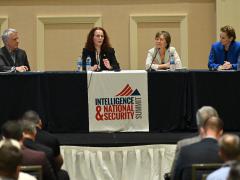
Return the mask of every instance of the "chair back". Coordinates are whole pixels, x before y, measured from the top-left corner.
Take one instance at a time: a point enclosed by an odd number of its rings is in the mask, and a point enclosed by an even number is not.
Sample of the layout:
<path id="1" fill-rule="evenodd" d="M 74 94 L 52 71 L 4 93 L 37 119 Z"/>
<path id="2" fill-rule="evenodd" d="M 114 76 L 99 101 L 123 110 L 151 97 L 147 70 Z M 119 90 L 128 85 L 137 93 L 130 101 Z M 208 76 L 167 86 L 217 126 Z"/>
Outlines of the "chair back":
<path id="1" fill-rule="evenodd" d="M 203 164 L 192 164 L 192 180 L 205 180 L 208 174 L 212 173 L 214 171 L 222 166 L 222 164 L 220 163 L 207 163 Z"/>
<path id="2" fill-rule="evenodd" d="M 39 165 L 31 165 L 27 166 L 20 166 L 20 171 L 27 173 L 35 177 L 36 177 L 37 180 L 42 180 L 42 167 Z"/>

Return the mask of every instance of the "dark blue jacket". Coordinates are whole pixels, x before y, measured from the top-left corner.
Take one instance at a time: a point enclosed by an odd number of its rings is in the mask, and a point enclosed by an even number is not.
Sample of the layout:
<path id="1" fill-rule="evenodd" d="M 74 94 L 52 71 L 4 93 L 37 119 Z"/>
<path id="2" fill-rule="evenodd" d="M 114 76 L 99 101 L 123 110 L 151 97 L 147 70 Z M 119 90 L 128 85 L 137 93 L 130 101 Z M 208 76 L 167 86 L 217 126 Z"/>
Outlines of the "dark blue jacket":
<path id="1" fill-rule="evenodd" d="M 227 57 L 225 57 L 225 55 L 224 46 L 220 43 L 222 42 L 217 42 L 213 44 L 210 52 L 209 57 L 208 68 L 214 70 L 215 70 L 219 67 L 217 66 L 223 65 L 226 60 L 232 64 L 232 69 L 237 69 L 237 65 L 238 57 L 240 54 L 240 42 L 235 42 L 237 41 L 233 42 L 232 42 L 229 48 L 227 55 Z"/>

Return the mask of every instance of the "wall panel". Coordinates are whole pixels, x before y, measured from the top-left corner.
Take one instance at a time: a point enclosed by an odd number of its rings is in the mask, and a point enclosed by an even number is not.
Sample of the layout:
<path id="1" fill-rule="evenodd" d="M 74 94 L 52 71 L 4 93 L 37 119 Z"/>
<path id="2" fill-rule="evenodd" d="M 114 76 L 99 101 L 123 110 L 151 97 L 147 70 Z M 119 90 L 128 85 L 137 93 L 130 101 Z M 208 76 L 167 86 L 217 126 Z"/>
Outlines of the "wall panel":
<path id="1" fill-rule="evenodd" d="M 91 0 L 93 1 L 85 0 L 61 0 L 57 1 L 49 0 L 0 0 L 0 17 L 8 17 L 8 26 L 15 28 L 19 31 L 20 39 L 20 47 L 26 50 L 33 70 L 69 70 L 74 69 L 74 63 L 72 62 L 76 57 L 85 44 L 82 38 L 89 31 L 81 23 L 77 25 L 67 22 L 61 22 L 58 26 L 55 22 L 47 24 L 38 17 L 86 17 L 94 15 L 101 16 L 101 24 L 107 31 L 110 37 L 111 43 L 115 49 L 117 58 L 121 65 L 122 69 L 139 69 L 143 67 L 142 62 L 146 55 L 148 49 L 152 47 L 152 37 L 154 37 L 156 30 L 162 28 L 157 24 L 155 28 L 150 24 L 140 24 L 136 31 L 137 35 L 140 32 L 144 34 L 143 38 L 137 40 L 133 48 L 131 44 L 132 35 L 130 33 L 130 16 L 133 15 L 185 14 L 187 15 L 187 25 L 185 31 L 175 29 L 173 33 L 174 44 L 178 49 L 179 53 L 184 61 L 184 65 L 194 69 L 207 68 L 208 53 L 212 42 L 216 41 L 216 4 L 215 0 L 134 0 L 130 1 L 124 0 Z M 63 45 L 59 39 L 60 35 L 65 40 L 76 37 L 81 39 L 74 39 L 71 43 Z M 58 56 L 50 53 L 56 49 L 61 49 Z M 57 37 L 57 43 L 53 47 L 55 39 L 48 36 Z M 39 30 L 39 20 L 43 29 Z M 70 31 L 74 31 L 72 35 L 69 35 Z M 77 35 L 82 32 L 82 37 Z M 151 25 L 152 30 L 148 31 Z M 181 22 L 179 28 L 182 29 Z M 162 26 L 168 29 L 168 26 Z M 172 31 L 170 26 L 168 30 Z M 55 66 L 57 60 L 58 66 Z M 146 44 L 142 43 L 149 42 Z"/>

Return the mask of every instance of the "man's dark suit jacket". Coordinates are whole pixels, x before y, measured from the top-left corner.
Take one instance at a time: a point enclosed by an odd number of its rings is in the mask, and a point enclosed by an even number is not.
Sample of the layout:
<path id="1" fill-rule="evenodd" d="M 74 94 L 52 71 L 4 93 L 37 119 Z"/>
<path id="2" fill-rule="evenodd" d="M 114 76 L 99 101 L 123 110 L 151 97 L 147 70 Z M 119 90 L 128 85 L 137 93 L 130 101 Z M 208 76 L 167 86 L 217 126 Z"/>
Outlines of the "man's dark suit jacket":
<path id="1" fill-rule="evenodd" d="M 191 166 L 192 164 L 201 163 L 222 163 L 222 161 L 219 156 L 218 153 L 219 148 L 217 140 L 212 138 L 204 138 L 199 142 L 186 146 L 181 149 L 177 161 L 176 159 L 176 164 L 174 169 L 172 179 L 175 180 L 184 180 L 191 179 Z"/>
<path id="2" fill-rule="evenodd" d="M 15 50 L 16 56 L 15 64 L 9 52 L 5 46 L 1 48 L 0 49 L 0 71 L 10 71 L 12 67 L 25 66 L 29 67 L 28 68 L 28 71 L 30 71 L 30 68 L 27 56 L 25 51 L 21 49 L 17 49 Z"/>
<path id="3" fill-rule="evenodd" d="M 60 144 L 58 139 L 53 135 L 48 132 L 43 130 L 39 128 L 37 128 L 37 133 L 35 139 L 36 137 L 35 141 L 40 144 L 42 144 L 52 149 L 53 150 L 53 154 L 55 158 L 56 157 L 60 155 Z"/>
<path id="4" fill-rule="evenodd" d="M 52 149 L 53 153 L 53 156 L 56 157 L 60 155 L 60 144 L 58 139 L 53 135 L 49 133 L 48 132 L 41 129 L 37 128 L 37 132 L 35 141 L 40 144 L 44 145 Z M 59 180 L 68 180 L 70 179 L 68 174 L 67 171 L 61 169 L 57 169 L 57 175 Z"/>
<path id="5" fill-rule="evenodd" d="M 25 166 L 32 165 L 40 165 L 42 166 L 43 178 L 45 180 L 56 180 L 56 176 L 55 175 L 52 167 L 47 159 L 45 154 L 44 152 L 36 151 L 30 149 L 24 146 L 23 146 L 21 150 L 23 157 L 22 161 L 22 165 L 27 165 Z"/>
<path id="6" fill-rule="evenodd" d="M 112 65 L 113 70 L 120 70 L 120 68 L 119 64 L 116 59 L 115 54 L 115 52 L 113 48 L 109 48 L 105 50 L 101 50 L 101 52 L 99 56 L 100 60 L 100 66 L 101 70 L 108 70 L 105 66 L 103 60 L 104 58 L 105 60 L 105 58 L 109 60 L 111 67 Z M 97 64 L 98 64 L 96 59 L 96 55 L 95 51 L 91 51 L 85 48 L 84 47 L 82 53 L 83 65 L 87 64 L 86 63 L 86 59 L 89 55 L 91 58 L 91 66 L 93 66 Z"/>

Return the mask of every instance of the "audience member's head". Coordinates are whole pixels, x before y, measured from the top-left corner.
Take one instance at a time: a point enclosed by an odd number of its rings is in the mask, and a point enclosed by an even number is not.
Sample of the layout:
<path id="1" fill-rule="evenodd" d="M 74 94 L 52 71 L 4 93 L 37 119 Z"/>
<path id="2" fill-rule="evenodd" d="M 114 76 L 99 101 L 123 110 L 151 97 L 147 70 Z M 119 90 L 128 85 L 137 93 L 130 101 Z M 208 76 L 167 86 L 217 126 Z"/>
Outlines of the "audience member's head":
<path id="1" fill-rule="evenodd" d="M 22 140 L 22 131 L 23 133 L 21 125 L 18 121 L 8 121 L 6 122 L 2 125 L 1 132 L 2 130 L 2 136 L 7 139 L 14 139 L 18 141 Z"/>
<path id="2" fill-rule="evenodd" d="M 41 119 L 39 115 L 36 111 L 30 110 L 28 111 L 26 111 L 23 116 L 22 119 L 25 120 L 33 122 L 37 127 L 42 128 L 42 123 Z"/>
<path id="3" fill-rule="evenodd" d="M 203 127 L 204 124 L 206 120 L 213 116 L 218 117 L 219 117 L 217 112 L 213 107 L 209 106 L 204 106 L 202 107 L 197 111 L 196 116 L 196 122 L 199 129 L 202 127 Z"/>
<path id="4" fill-rule="evenodd" d="M 23 136 L 24 138 L 29 137 L 27 138 L 35 139 L 37 131 L 36 128 L 36 124 L 30 121 L 26 120 L 22 120 L 21 123 L 23 131 Z"/>
<path id="5" fill-rule="evenodd" d="M 19 171 L 19 167 L 21 163 L 22 159 L 22 155 L 20 149 L 20 145 L 17 141 L 9 139 L 5 139 L 0 141 L 0 176 L 3 177 L 15 179 L 17 180 L 18 179 Z"/>
<path id="6" fill-rule="evenodd" d="M 237 160 L 238 156 L 239 158 L 240 150 L 240 139 L 237 135 L 231 134 L 224 134 L 219 140 L 219 153 L 221 157 L 225 162 L 231 160 Z"/>
<path id="7" fill-rule="evenodd" d="M 238 161 L 234 163 L 231 167 L 228 178 L 226 179 L 229 180 L 239 180 L 240 178 L 240 162 Z"/>
<path id="8" fill-rule="evenodd" d="M 203 127 L 201 127 L 200 132 L 200 136 L 201 134 L 202 138 L 208 137 L 212 137 L 217 139 L 220 138 L 223 132 L 223 121 L 218 117 L 213 116 L 211 117 L 204 122 Z"/>

